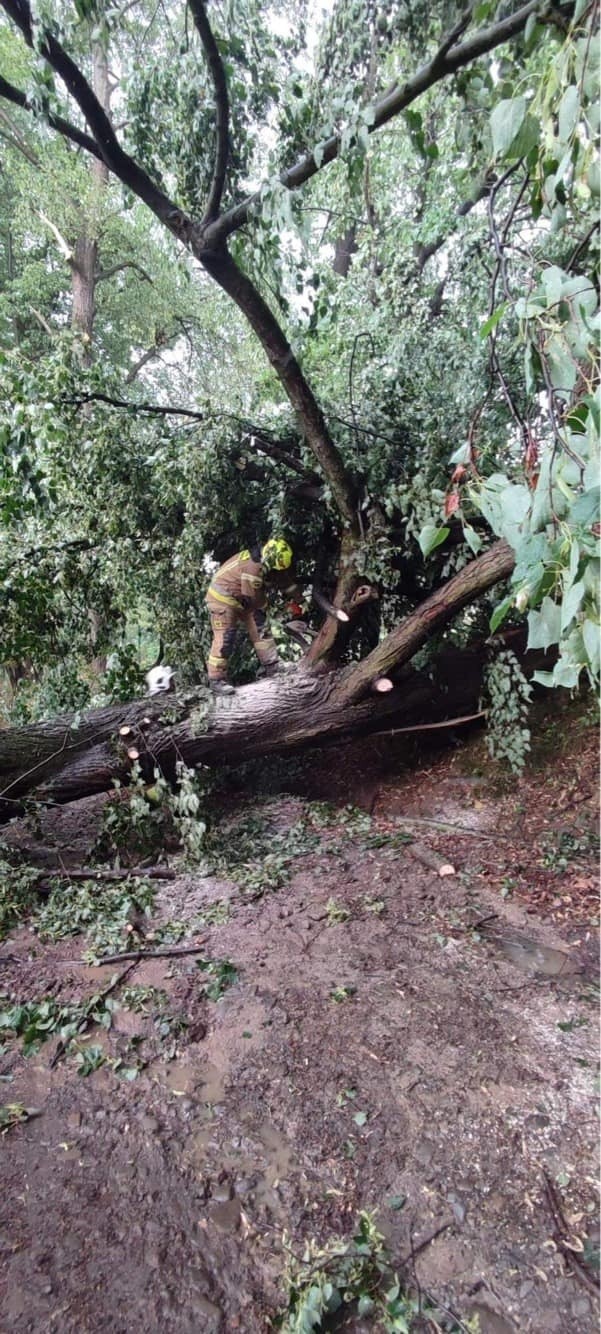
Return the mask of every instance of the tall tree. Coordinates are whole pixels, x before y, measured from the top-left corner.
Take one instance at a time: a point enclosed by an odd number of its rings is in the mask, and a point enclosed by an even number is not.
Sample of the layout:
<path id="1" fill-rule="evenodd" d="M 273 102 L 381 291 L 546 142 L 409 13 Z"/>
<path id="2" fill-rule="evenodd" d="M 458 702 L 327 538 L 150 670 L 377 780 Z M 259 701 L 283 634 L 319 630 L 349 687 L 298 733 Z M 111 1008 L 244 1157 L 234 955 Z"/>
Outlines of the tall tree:
<path id="1" fill-rule="evenodd" d="M 165 37 L 150 20 L 143 32 L 153 54 L 119 91 L 128 129 L 123 139 L 93 89 L 93 72 L 79 56 L 70 21 L 51 26 L 23 0 L 1 0 L 9 20 L 68 92 L 63 103 L 52 88 L 36 98 L 50 127 L 100 162 L 142 203 L 244 314 L 293 410 L 302 440 L 297 465 L 305 468 L 307 449 L 324 482 L 323 496 L 336 512 L 341 554 L 336 600 L 348 606 L 378 547 L 399 550 L 399 513 L 405 538 L 413 529 L 426 556 L 448 544 L 477 553 L 482 543 L 482 515 L 518 556 L 518 599 L 529 605 L 533 641 L 571 639 L 563 670 L 566 683 L 585 665 L 595 671 L 587 567 L 592 556 L 591 461 L 597 427 L 590 359 L 594 288 L 586 274 L 595 190 L 593 100 L 590 53 L 597 15 L 593 5 L 542 13 L 534 1 L 499 19 L 490 3 L 458 16 L 404 5 L 370 13 L 369 36 L 342 3 L 337 7 L 322 54 L 327 72 L 313 82 L 299 78 L 293 45 L 278 50 L 254 4 L 244 7 L 241 32 L 232 30 L 227 11 L 192 1 L 193 35 L 179 6 L 168 11 L 182 52 L 178 66 L 164 62 Z M 425 420 L 419 363 L 428 367 L 428 406 L 454 404 L 470 354 L 490 380 L 485 398 L 475 403 L 467 387 L 461 412 L 469 432 L 449 442 L 460 450 L 449 486 L 425 495 L 432 455 L 420 466 L 415 420 L 397 421 L 403 400 Z M 359 211 L 358 258 L 349 265 L 343 293 L 328 288 L 318 260 L 312 274 L 296 265 L 308 312 L 303 326 L 291 305 L 295 219 L 305 206 L 323 217 L 335 202 L 335 237 Z M 344 345 L 347 315 L 352 335 L 349 377 L 350 422 L 341 429 L 315 386 L 324 382 L 325 353 Z M 404 370 L 411 336 L 420 350 L 408 378 L 382 393 L 384 341 L 392 341 Z M 310 652 L 311 665 L 331 664 L 346 645 L 330 619 Z M 364 449 L 355 399 L 359 384 L 374 401 L 376 449 Z M 260 123 L 267 120 L 274 138 L 276 93 L 283 96 L 276 174 L 266 161 Z M 489 266 L 489 308 L 474 356 L 473 294 Z M 451 387 L 439 373 L 450 347 L 442 319 L 446 301 L 457 303 Z M 502 567 L 476 554 L 471 590 L 474 597 Z M 25 110 L 33 102 L 26 88 L 2 79 L 0 95 Z M 395 204 L 391 228 L 373 200 L 386 176 Z M 503 436 L 507 473 L 482 467 L 496 437 Z M 368 260 L 370 319 L 352 327 Z M 525 385 L 515 366 L 516 318 L 528 348 Z M 407 486 L 399 479 L 394 497 L 390 471 L 413 470 L 412 513 L 404 509 Z M 375 658 L 355 671 L 357 690 L 368 690 Z M 526 479 L 514 482 L 508 464 L 520 452 Z M 393 631 L 384 658 L 393 670 L 399 639 Z M 124 16 L 104 6 L 116 31 L 125 32 Z M 395 71 L 412 59 L 418 67 L 400 82 Z M 540 418 L 540 387 L 548 394 L 549 419 Z M 525 306 L 517 295 L 525 274 L 531 293 Z M 315 229 L 305 220 L 305 245 L 315 247 Z M 571 443 L 573 431 L 586 439 L 586 453 Z M 404 305 L 414 322 L 397 331 Z M 558 314 L 558 333 L 549 333 L 549 311 Z M 453 170 L 447 169 L 452 134 L 456 138 Z M 398 144 L 406 175 L 394 171 Z M 568 504 L 570 538 L 561 535 Z M 540 512 L 543 495 L 550 496 L 550 513 Z M 386 475 L 386 504 L 379 493 Z M 478 166 L 470 181 L 469 158 Z"/>

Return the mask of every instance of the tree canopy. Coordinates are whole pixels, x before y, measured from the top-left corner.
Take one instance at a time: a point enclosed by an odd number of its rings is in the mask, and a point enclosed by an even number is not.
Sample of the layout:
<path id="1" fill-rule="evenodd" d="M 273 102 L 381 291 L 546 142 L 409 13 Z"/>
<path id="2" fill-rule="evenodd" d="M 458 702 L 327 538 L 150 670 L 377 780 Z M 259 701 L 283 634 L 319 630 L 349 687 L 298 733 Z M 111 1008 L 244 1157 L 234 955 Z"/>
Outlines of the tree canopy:
<path id="1" fill-rule="evenodd" d="M 45 714 L 136 687 L 161 642 L 186 678 L 199 679 L 207 644 L 202 595 L 209 563 L 272 530 L 287 534 L 298 553 L 300 572 L 345 596 L 361 577 L 379 589 L 380 627 L 367 619 L 348 653 L 364 654 L 408 612 L 500 537 L 514 550 L 514 568 L 507 594 L 464 609 L 451 632 L 459 639 L 527 620 L 530 647 L 558 647 L 556 663 L 538 679 L 568 688 L 599 675 L 598 370 L 598 9 L 595 3 L 505 5 L 335 0 L 321 16 L 312 5 L 91 0 L 0 0 L 0 132 L 3 169 L 0 203 L 0 598 L 2 661 L 12 680 L 25 679 L 11 707 Z M 99 683 L 89 665 L 109 654 L 109 674 Z"/>

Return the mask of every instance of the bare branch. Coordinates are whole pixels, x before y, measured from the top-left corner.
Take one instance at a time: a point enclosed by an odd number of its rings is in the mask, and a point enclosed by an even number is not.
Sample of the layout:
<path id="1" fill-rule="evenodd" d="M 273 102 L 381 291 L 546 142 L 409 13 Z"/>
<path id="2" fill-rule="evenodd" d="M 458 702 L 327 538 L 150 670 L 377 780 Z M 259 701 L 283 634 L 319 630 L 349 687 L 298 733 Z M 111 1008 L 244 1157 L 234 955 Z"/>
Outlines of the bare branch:
<path id="1" fill-rule="evenodd" d="M 125 384 L 132 384 L 143 367 L 160 354 L 161 351 L 178 337 L 178 332 L 173 332 L 170 336 L 163 330 L 158 330 L 154 341 L 139 358 L 130 369 L 125 378 Z"/>
<path id="2" fill-rule="evenodd" d="M 286 450 L 268 440 L 259 432 L 252 432 L 245 443 L 245 447 L 259 452 L 274 460 L 282 463 L 305 480 L 318 487 L 322 484 L 318 474 L 307 468 Z"/>
<path id="3" fill-rule="evenodd" d="M 123 270 L 130 268 L 137 272 L 143 280 L 153 286 L 153 280 L 143 267 L 135 261 L 127 260 L 115 264 L 107 269 L 98 271 L 95 275 L 95 280 L 97 283 L 108 279 Z"/>
<path id="4" fill-rule="evenodd" d="M 227 85 L 223 63 L 206 12 L 204 0 L 190 0 L 190 8 L 202 43 L 214 86 L 216 109 L 216 130 L 217 142 L 213 176 L 209 196 L 201 225 L 202 228 L 217 218 L 219 211 L 226 175 L 228 159 L 228 141 L 229 107 Z"/>
<path id="5" fill-rule="evenodd" d="M 464 201 L 456 211 L 453 221 L 451 232 L 447 233 L 441 233 L 432 241 L 426 244 L 415 243 L 414 250 L 420 275 L 431 257 L 440 250 L 454 230 L 459 220 L 469 214 L 481 200 L 488 196 L 493 186 L 493 178 L 483 182 L 478 186 L 470 198 Z"/>
<path id="6" fill-rule="evenodd" d="M 457 34 L 464 30 L 466 20 L 465 15 L 444 39 L 434 56 L 401 86 L 395 85 L 373 107 L 373 121 L 368 127 L 370 133 L 382 127 L 418 98 L 426 90 L 482 55 L 502 44 L 522 31 L 531 15 L 539 10 L 539 0 L 530 0 L 514 14 L 474 34 L 459 45 L 455 45 Z M 303 156 L 293 167 L 281 173 L 280 180 L 285 188 L 294 190 L 339 156 L 341 144 L 341 134 L 335 134 L 321 144 L 318 161 L 312 151 Z M 219 244 L 230 234 L 245 225 L 260 199 L 260 192 L 256 192 L 244 201 L 228 211 L 217 221 L 207 228 L 206 239 L 211 246 Z"/>
<path id="7" fill-rule="evenodd" d="M 83 73 L 49 30 L 44 28 L 38 39 L 38 47 L 43 57 L 62 80 L 80 108 L 93 135 L 93 139 L 82 135 L 67 123 L 58 124 L 58 118 L 53 117 L 50 122 L 69 138 L 81 143 L 98 158 L 149 207 L 170 231 L 187 242 L 193 226 L 192 222 L 154 182 L 139 164 L 121 147 L 108 116 Z M 0 0 L 0 4 L 10 19 L 16 24 L 28 46 L 33 49 L 33 22 L 28 0 Z M 8 96 L 7 88 L 14 94 L 19 92 L 0 80 L 0 96 Z M 28 107 L 27 98 L 17 103 Z M 13 101 L 18 100 L 13 95 L 8 98 Z"/>
<path id="8" fill-rule="evenodd" d="M 102 154 L 94 139 L 63 118 L 48 112 L 44 112 L 45 118 L 48 124 L 69 140 L 88 151 L 98 159 L 103 160 Z M 0 97 L 30 112 L 33 108 L 26 94 L 0 76 Z"/>
<path id="9" fill-rule="evenodd" d="M 33 166 L 40 167 L 40 160 L 20 133 L 6 112 L 0 107 L 0 121 L 5 128 L 0 131 L 0 136 L 14 148 L 18 150 Z"/>
<path id="10" fill-rule="evenodd" d="M 72 266 L 74 263 L 74 253 L 73 249 L 62 235 L 57 226 L 40 209 L 39 216 L 46 227 L 51 231 L 55 238 L 60 252 L 67 263 Z"/>

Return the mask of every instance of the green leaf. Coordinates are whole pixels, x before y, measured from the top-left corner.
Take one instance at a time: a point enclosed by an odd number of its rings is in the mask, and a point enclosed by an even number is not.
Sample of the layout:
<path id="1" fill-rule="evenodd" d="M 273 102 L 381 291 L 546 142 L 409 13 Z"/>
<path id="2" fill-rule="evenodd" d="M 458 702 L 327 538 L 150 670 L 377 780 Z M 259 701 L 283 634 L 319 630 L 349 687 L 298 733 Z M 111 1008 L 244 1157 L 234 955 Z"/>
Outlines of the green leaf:
<path id="1" fill-rule="evenodd" d="M 597 676 L 600 669 L 601 648 L 600 635 L 601 628 L 598 623 L 588 618 L 583 621 L 582 628 L 582 632 L 583 640 L 588 659 L 589 665 L 593 675 Z"/>
<path id="2" fill-rule="evenodd" d="M 451 464 L 461 464 L 465 466 L 470 463 L 471 457 L 471 449 L 469 443 L 462 444 L 450 457 L 449 462 Z"/>
<path id="3" fill-rule="evenodd" d="M 444 542 L 449 534 L 450 530 L 447 526 L 438 527 L 431 523 L 424 525 L 418 537 L 418 542 L 424 558 L 427 558 L 433 550 Z"/>
<path id="4" fill-rule="evenodd" d="M 482 539 L 476 530 L 470 525 L 464 521 L 463 528 L 464 537 L 473 553 L 477 555 L 481 549 L 482 545 Z"/>
<path id="5" fill-rule="evenodd" d="M 508 156 L 513 159 L 525 157 L 534 149 L 538 147 L 540 140 L 540 125 L 538 120 L 528 111 L 523 122 L 508 151 Z"/>
<path id="6" fill-rule="evenodd" d="M 491 634 L 495 632 L 502 623 L 510 610 L 514 604 L 515 600 L 514 595 L 509 595 L 499 603 L 491 615 L 489 625 Z"/>
<path id="7" fill-rule="evenodd" d="M 575 501 L 570 513 L 570 523 L 587 527 L 591 525 L 599 518 L 601 494 L 601 489 L 598 485 L 583 494 Z"/>
<path id="8" fill-rule="evenodd" d="M 585 585 L 581 580 L 573 584 L 563 599 L 561 609 L 561 631 L 565 631 L 579 610 L 585 591 Z"/>
<path id="9" fill-rule="evenodd" d="M 515 98 L 502 100 L 494 109 L 491 116 L 491 129 L 494 153 L 496 157 L 503 156 L 508 152 L 522 125 L 526 114 L 526 103 L 523 96 Z"/>
<path id="10" fill-rule="evenodd" d="M 359 1111 L 354 1115 L 353 1119 L 356 1125 L 360 1127 L 364 1126 L 368 1119 L 368 1113 L 365 1111 Z"/>
<path id="11" fill-rule="evenodd" d="M 547 649 L 552 645 L 559 642 L 561 631 L 561 607 L 546 595 L 542 602 L 540 611 L 535 610 L 529 611 L 528 622 L 528 649 L 538 648 Z"/>
<path id="12" fill-rule="evenodd" d="M 481 327 L 479 331 L 479 337 L 483 339 L 487 338 L 490 333 L 496 328 L 502 318 L 508 307 L 508 303 L 504 303 L 494 311 Z"/>
<path id="13" fill-rule="evenodd" d="M 580 107 L 580 100 L 578 88 L 574 85 L 570 85 L 565 91 L 560 105 L 558 119 L 559 138 L 562 143 L 566 143 L 573 134 L 578 122 Z"/>

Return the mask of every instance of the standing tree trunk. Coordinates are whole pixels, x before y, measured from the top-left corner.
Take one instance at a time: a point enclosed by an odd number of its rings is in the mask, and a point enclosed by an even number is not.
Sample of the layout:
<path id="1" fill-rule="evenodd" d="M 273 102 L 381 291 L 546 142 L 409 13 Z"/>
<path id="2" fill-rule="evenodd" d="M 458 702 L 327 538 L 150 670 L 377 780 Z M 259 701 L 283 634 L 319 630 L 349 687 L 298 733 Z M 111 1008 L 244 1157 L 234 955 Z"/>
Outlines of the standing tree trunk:
<path id="1" fill-rule="evenodd" d="M 103 196 L 108 186 L 109 168 L 103 160 L 93 159 L 90 168 L 93 184 L 91 216 L 84 214 L 81 228 L 75 244 L 72 265 L 72 328 L 81 336 L 81 360 L 84 365 L 90 365 L 93 357 L 93 334 L 96 309 L 96 287 L 98 268 L 98 246 L 97 221 Z M 106 114 L 110 112 L 110 91 L 107 50 L 103 41 L 95 38 L 92 43 L 92 59 L 93 69 L 92 84 L 95 95 Z"/>

